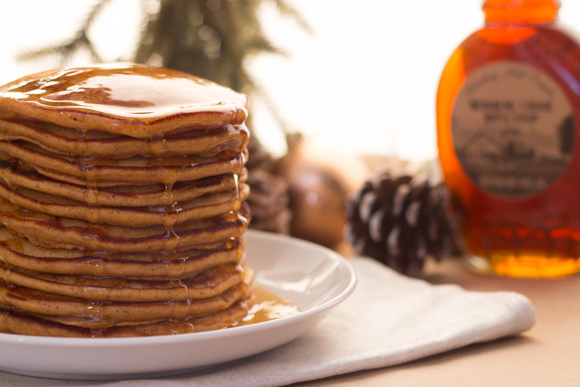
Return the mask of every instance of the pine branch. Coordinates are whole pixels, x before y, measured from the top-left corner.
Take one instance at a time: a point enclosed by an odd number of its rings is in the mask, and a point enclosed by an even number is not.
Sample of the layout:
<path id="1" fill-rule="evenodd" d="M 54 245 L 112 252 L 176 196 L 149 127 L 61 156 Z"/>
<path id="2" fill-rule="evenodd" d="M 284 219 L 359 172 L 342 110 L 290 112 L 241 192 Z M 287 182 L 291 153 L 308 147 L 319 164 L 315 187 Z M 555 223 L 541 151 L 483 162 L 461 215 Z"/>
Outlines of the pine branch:
<path id="1" fill-rule="evenodd" d="M 288 55 L 285 51 L 273 43 L 264 32 L 260 19 L 260 8 L 268 1 L 274 4 L 281 16 L 290 18 L 306 32 L 311 33 L 309 25 L 293 7 L 284 0 L 156 0 L 142 0 L 142 28 L 140 40 L 135 50 L 134 61 L 178 70 L 205 78 L 251 96 L 254 95 L 263 100 L 272 115 L 279 123 L 287 135 L 287 124 L 266 91 L 249 73 L 247 66 L 247 59 L 266 53 L 277 55 Z M 50 46 L 21 53 L 17 58 L 22 61 L 28 61 L 50 56 L 58 56 L 61 66 L 65 66 L 78 51 L 86 50 L 94 62 L 104 61 L 89 36 L 88 32 L 102 10 L 111 0 L 99 0 L 90 10 L 72 38 Z"/>
<path id="2" fill-rule="evenodd" d="M 104 7 L 111 0 L 101 0 L 94 5 L 88 13 L 80 27 L 75 34 L 73 38 L 64 41 L 53 45 L 35 50 L 25 51 L 17 55 L 17 59 L 21 61 L 26 61 L 35 60 L 44 57 L 55 55 L 59 57 L 61 66 L 65 65 L 73 55 L 83 49 L 87 50 L 94 62 L 102 62 L 102 59 L 88 35 L 88 31 L 99 14 Z"/>
<path id="3" fill-rule="evenodd" d="M 314 33 L 313 32 L 311 27 L 309 24 L 295 8 L 289 4 L 284 0 L 274 0 L 278 9 L 282 15 L 286 16 L 290 18 L 305 31 L 310 34 Z"/>

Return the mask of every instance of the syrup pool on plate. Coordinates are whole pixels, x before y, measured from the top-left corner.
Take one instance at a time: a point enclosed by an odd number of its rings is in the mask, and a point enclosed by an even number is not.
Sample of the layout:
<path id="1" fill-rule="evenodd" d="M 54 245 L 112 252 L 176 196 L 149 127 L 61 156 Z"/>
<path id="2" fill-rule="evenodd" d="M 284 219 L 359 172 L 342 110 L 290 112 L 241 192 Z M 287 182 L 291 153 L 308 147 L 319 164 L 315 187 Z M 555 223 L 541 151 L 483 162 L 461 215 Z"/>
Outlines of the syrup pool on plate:
<path id="1" fill-rule="evenodd" d="M 295 305 L 284 299 L 260 287 L 254 287 L 253 291 L 255 296 L 256 302 L 247 315 L 237 326 L 249 325 L 261 322 L 269 321 L 297 314 L 300 312 L 299 308 Z"/>

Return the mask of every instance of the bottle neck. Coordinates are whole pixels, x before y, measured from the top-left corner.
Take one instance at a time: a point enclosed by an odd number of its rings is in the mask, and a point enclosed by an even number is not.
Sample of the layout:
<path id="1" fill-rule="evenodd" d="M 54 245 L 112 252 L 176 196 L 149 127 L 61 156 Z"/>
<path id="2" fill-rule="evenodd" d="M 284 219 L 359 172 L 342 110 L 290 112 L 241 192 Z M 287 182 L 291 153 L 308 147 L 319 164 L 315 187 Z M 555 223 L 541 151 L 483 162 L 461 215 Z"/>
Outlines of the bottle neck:
<path id="1" fill-rule="evenodd" d="M 501 24 L 540 24 L 554 22 L 557 17 L 560 4 L 559 0 L 485 0 L 483 7 L 486 23 Z"/>

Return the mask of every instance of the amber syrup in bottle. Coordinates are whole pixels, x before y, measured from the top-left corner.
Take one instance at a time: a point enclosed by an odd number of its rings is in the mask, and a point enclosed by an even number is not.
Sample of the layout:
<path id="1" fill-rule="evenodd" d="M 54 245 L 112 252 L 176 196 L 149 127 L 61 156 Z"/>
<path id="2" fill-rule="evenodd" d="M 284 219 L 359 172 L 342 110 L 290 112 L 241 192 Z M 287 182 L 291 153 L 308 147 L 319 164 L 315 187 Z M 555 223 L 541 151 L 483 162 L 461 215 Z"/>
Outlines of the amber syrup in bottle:
<path id="1" fill-rule="evenodd" d="M 463 211 L 462 225 L 469 266 L 478 271 L 516 277 L 555 277 L 580 272 L 580 47 L 575 37 L 557 22 L 559 3 L 554 0 L 488 0 L 484 2 L 485 26 L 465 39 L 453 53 L 442 73 L 437 95 L 437 124 L 439 155 L 445 182 Z"/>

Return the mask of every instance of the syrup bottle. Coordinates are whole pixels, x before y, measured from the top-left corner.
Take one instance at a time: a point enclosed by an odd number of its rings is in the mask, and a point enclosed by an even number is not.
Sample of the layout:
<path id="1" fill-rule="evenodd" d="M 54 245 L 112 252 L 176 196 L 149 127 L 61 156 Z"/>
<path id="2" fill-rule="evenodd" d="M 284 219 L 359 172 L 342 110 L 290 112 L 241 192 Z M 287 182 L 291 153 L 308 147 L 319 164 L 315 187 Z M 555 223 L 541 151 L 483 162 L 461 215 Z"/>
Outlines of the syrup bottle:
<path id="1" fill-rule="evenodd" d="M 554 277 L 580 272 L 580 47 L 577 40 L 557 22 L 559 2 L 555 0 L 486 0 L 483 6 L 485 25 L 465 39 L 452 55 L 442 73 L 437 96 L 437 124 L 439 155 L 446 185 L 458 200 L 464 214 L 462 227 L 468 253 L 467 262 L 474 270 L 508 276 L 527 277 Z"/>

